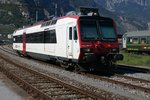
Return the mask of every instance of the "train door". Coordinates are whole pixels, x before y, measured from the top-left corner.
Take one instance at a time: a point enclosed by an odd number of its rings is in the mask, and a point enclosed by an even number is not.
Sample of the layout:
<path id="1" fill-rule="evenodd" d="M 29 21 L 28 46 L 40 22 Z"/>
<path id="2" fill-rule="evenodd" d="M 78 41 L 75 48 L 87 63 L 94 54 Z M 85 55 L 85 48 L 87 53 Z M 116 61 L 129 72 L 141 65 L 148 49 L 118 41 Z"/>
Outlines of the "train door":
<path id="1" fill-rule="evenodd" d="M 123 49 L 126 49 L 127 38 L 126 34 L 124 34 L 122 40 L 122 45 Z"/>
<path id="2" fill-rule="evenodd" d="M 77 58 L 79 46 L 78 40 L 77 33 L 76 25 L 74 24 L 69 24 L 68 30 L 67 41 L 67 57 L 69 58 L 73 58 L 73 59 Z"/>
<path id="3" fill-rule="evenodd" d="M 73 28 L 74 27 L 70 26 L 68 28 L 68 33 L 67 38 L 68 36 L 67 41 L 67 57 L 69 58 L 73 58 L 73 38 L 72 40 L 73 36 L 72 33 L 73 35 Z"/>
<path id="4" fill-rule="evenodd" d="M 74 59 L 78 59 L 79 54 L 80 50 L 79 41 L 78 40 L 77 27 L 75 25 L 73 28 L 73 57 Z"/>
<path id="5" fill-rule="evenodd" d="M 24 31 L 22 39 L 23 46 L 22 44 L 23 48 L 22 46 L 23 50 L 22 53 L 25 57 L 26 53 L 26 33 Z"/>

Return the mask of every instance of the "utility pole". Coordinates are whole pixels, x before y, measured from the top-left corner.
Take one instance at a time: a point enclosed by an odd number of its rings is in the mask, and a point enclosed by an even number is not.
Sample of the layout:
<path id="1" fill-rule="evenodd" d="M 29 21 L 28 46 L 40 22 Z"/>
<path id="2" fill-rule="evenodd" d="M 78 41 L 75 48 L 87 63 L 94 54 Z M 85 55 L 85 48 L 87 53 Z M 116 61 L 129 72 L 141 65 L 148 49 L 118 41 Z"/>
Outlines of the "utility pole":
<path id="1" fill-rule="evenodd" d="M 57 5 L 58 7 L 57 3 L 58 5 L 57 0 L 55 0 L 54 4 L 55 6 L 55 17 L 57 17 L 57 7 L 58 9 Z"/>
<path id="2" fill-rule="evenodd" d="M 57 17 L 57 3 L 55 3 L 55 17 Z"/>
<path id="3" fill-rule="evenodd" d="M 38 22 L 38 10 L 36 10 L 36 22 Z"/>
<path id="4" fill-rule="evenodd" d="M 34 0 L 36 8 L 35 17 L 36 22 L 38 22 L 38 12 L 39 4 L 39 0 Z"/>

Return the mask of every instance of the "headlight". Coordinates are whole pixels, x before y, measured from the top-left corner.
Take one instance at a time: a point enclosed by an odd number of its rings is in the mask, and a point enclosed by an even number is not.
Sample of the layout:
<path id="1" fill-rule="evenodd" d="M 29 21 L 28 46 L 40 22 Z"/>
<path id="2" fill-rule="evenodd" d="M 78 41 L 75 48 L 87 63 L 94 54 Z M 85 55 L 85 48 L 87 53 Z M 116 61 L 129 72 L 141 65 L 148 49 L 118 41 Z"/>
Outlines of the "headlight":
<path id="1" fill-rule="evenodd" d="M 109 51 L 114 52 L 116 52 L 114 53 L 119 52 L 119 49 L 118 48 L 114 48 Z"/>
<path id="2" fill-rule="evenodd" d="M 92 52 L 92 48 L 81 48 L 81 52 L 87 53 Z"/>

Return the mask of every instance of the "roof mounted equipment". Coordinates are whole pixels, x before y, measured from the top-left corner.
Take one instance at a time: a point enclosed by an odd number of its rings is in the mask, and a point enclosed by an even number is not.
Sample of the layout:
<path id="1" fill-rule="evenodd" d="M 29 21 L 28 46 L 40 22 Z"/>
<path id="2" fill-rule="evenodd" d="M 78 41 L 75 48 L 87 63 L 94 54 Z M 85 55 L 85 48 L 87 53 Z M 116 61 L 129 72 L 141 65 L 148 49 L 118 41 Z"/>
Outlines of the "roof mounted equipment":
<path id="1" fill-rule="evenodd" d="M 100 16 L 99 13 L 99 12 L 98 8 L 90 8 L 84 7 L 80 7 L 80 11 L 81 15 L 96 16 Z"/>

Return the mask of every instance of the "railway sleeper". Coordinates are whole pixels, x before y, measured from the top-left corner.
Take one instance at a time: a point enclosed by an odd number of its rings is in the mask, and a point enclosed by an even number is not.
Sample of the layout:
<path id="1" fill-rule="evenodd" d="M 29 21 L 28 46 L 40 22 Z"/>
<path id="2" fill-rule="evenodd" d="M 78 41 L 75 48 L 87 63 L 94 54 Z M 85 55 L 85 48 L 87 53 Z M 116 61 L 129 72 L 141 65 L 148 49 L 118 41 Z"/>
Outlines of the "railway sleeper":
<path id="1" fill-rule="evenodd" d="M 41 90 L 41 89 L 48 88 L 46 89 L 51 88 L 58 88 L 55 86 L 52 87 L 51 85 L 51 87 L 47 86 L 43 86 L 39 85 L 41 86 L 33 86 Z"/>
<path id="2" fill-rule="evenodd" d="M 64 100 L 62 99 L 68 100 L 79 99 L 83 98 L 81 99 L 86 98 L 91 98 L 84 95 L 78 95 L 72 94 L 74 95 L 63 95 L 55 96 L 54 98 L 58 100 Z"/>
<path id="3" fill-rule="evenodd" d="M 56 85 L 56 83 L 51 83 L 47 81 L 46 82 L 37 82 L 37 81 L 34 82 L 34 81 L 32 82 L 30 81 L 33 85 L 46 85 L 46 86 L 50 86 L 50 85 Z M 37 82 L 37 83 L 36 82 Z"/>
<path id="4" fill-rule="evenodd" d="M 45 88 L 47 89 L 42 89 L 40 90 L 46 93 L 47 92 L 51 92 L 64 91 L 69 91 L 71 90 L 62 88 L 61 90 L 59 89 L 53 88 L 55 89 L 51 88 Z"/>
<path id="5" fill-rule="evenodd" d="M 67 91 L 54 91 L 56 92 L 51 91 L 49 92 L 48 91 L 48 95 L 50 93 L 50 94 L 52 97 L 58 95 L 56 96 L 61 95 L 67 95 L 78 94 L 75 92 L 69 91 L 65 92 Z"/>
<path id="6" fill-rule="evenodd" d="M 46 88 L 44 87 L 49 88 L 60 88 L 58 89 L 62 88 L 63 88 L 63 87 L 59 85 L 55 86 L 56 85 L 50 86 L 38 85 L 33 85 L 34 87 L 38 87 L 39 89 Z"/>

